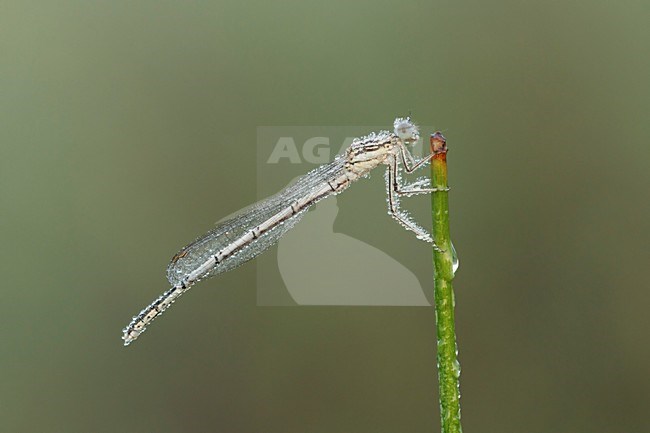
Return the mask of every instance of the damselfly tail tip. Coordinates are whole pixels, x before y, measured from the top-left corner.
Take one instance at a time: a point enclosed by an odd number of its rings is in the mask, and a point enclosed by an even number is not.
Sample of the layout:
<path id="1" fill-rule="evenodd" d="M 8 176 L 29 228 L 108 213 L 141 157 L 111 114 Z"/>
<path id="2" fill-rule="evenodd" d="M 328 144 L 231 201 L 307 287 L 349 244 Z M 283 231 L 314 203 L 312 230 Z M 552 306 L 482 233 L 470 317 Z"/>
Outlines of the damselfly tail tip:
<path id="1" fill-rule="evenodd" d="M 133 340 L 134 339 L 130 338 L 128 334 L 127 334 L 125 330 L 122 336 L 123 344 L 125 347 L 130 345 L 130 344 Z"/>
<path id="2" fill-rule="evenodd" d="M 136 340 L 141 333 L 144 329 L 139 332 L 137 332 L 129 327 L 127 327 L 123 329 L 123 334 L 122 336 L 123 344 L 125 347 L 130 345 L 134 340 Z"/>

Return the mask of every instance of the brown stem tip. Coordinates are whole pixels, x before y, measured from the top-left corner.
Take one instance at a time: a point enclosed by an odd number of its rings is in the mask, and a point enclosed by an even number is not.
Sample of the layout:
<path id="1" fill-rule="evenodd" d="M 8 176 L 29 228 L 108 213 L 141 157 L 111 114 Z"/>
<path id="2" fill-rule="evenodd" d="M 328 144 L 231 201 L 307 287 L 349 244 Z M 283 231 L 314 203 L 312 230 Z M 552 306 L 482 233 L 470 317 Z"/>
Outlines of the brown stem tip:
<path id="1" fill-rule="evenodd" d="M 443 153 L 447 152 L 446 140 L 442 133 L 438 131 L 433 134 L 431 134 L 430 138 L 430 142 L 431 152 L 435 154 Z"/>

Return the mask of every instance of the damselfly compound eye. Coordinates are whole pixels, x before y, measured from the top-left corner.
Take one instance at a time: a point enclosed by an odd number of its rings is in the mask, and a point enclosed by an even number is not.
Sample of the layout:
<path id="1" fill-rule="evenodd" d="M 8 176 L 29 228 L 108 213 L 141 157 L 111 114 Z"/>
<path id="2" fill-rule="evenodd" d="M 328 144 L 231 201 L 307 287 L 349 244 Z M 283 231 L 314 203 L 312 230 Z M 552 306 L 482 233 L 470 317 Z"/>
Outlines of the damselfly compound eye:
<path id="1" fill-rule="evenodd" d="M 419 136 L 419 132 L 417 126 L 408 118 L 397 118 L 394 123 L 394 131 L 397 136 L 401 139 L 406 142 L 413 142 L 418 140 Z"/>

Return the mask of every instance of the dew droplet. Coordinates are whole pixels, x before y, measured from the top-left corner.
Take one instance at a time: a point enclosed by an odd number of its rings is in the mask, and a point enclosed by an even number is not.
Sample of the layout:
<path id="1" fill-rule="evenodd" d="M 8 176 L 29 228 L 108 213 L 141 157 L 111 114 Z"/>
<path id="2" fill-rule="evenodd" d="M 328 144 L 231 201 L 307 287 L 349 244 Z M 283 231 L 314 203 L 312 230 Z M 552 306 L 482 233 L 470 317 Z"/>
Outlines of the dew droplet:
<path id="1" fill-rule="evenodd" d="M 454 276 L 456 272 L 459 267 L 459 260 L 455 249 L 453 243 L 451 244 L 452 254 L 452 271 L 454 274 Z"/>
<path id="2" fill-rule="evenodd" d="M 452 371 L 455 378 L 457 379 L 460 377 L 461 371 L 460 363 L 456 360 L 454 360 L 452 364 Z"/>

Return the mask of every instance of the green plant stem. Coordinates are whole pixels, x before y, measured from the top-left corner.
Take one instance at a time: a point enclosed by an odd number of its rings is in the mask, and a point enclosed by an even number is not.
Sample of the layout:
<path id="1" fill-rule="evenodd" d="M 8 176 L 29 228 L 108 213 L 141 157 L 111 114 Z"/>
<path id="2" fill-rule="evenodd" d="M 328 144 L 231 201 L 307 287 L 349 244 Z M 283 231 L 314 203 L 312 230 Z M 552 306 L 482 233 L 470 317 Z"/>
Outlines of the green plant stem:
<path id="1" fill-rule="evenodd" d="M 457 349 L 454 320 L 454 308 L 455 304 L 452 283 L 454 277 L 452 247 L 449 228 L 448 191 L 440 191 L 432 193 L 433 238 L 441 251 L 434 250 L 433 254 L 434 274 L 434 289 L 437 333 L 437 361 L 440 398 L 441 428 L 443 433 L 462 433 L 460 418 L 460 397 L 459 386 L 460 366 L 457 359 Z M 440 132 L 431 135 L 431 150 L 435 154 L 431 162 L 431 180 L 433 188 L 446 189 L 447 185 L 446 141 Z"/>

